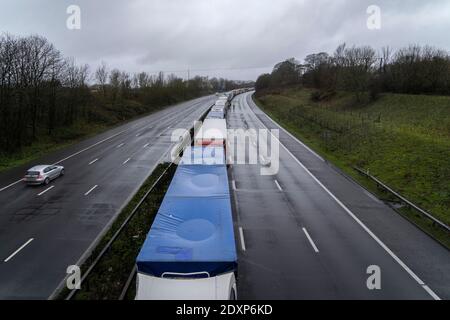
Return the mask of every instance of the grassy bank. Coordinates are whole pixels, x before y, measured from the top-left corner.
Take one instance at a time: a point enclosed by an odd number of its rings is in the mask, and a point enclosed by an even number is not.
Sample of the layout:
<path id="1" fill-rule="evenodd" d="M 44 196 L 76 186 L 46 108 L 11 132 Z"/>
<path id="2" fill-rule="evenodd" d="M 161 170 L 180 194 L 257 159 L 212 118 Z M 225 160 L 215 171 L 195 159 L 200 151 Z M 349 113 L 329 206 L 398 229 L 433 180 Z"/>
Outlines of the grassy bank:
<path id="1" fill-rule="evenodd" d="M 450 218 L 450 97 L 391 94 L 383 94 L 373 102 L 357 103 L 351 94 L 341 92 L 322 100 L 315 99 L 314 90 L 291 88 L 257 95 L 257 102 L 268 114 L 298 137 L 307 143 L 326 158 L 373 190 L 375 187 L 354 172 L 353 166 L 369 169 L 371 173 L 420 206 L 429 211 L 436 217 L 449 224 Z M 413 213 L 411 219 L 419 219 Z M 428 226 L 428 231 L 433 232 Z"/>

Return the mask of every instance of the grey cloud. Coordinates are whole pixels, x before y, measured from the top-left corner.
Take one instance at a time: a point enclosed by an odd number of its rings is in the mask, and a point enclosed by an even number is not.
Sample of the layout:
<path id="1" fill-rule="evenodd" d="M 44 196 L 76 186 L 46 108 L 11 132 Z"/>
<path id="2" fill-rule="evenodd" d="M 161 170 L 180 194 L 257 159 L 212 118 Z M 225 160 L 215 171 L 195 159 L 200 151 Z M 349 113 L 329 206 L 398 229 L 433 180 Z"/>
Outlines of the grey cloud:
<path id="1" fill-rule="evenodd" d="M 432 2 L 414 0 L 408 1 L 384 0 L 380 1 L 320 0 L 313 1 L 295 0 L 141 0 L 129 1 L 107 0 L 35 0 L 11 1 L 1 0 L 0 30 L 16 34 L 39 33 L 51 40 L 66 56 L 74 56 L 80 62 L 94 66 L 104 59 L 109 65 L 134 72 L 142 70 L 153 71 L 162 70 L 173 71 L 191 69 L 202 69 L 197 73 L 212 76 L 222 76 L 237 79 L 255 79 L 258 74 L 268 71 L 277 62 L 290 57 L 301 59 L 308 53 L 322 51 L 332 52 L 340 42 L 360 45 L 367 44 L 377 48 L 388 45 L 395 48 L 412 43 L 431 44 L 450 50 L 447 33 L 450 28 L 450 2 L 437 0 Z M 81 6 L 82 29 L 78 31 L 69 30 L 65 27 L 66 9 L 71 3 Z M 373 31 L 366 29 L 366 8 L 373 3 L 382 9 L 382 30 Z M 186 72 L 180 72 L 180 76 L 184 76 Z"/>

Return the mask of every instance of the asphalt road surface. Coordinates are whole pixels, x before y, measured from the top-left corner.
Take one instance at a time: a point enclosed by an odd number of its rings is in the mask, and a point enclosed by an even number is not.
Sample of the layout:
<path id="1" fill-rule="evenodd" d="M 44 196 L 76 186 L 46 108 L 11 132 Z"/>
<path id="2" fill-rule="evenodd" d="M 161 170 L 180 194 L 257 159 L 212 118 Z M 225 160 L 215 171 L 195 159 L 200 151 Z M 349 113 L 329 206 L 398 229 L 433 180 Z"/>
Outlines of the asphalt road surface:
<path id="1" fill-rule="evenodd" d="M 450 256 L 447 250 L 357 184 L 339 172 L 300 142 L 284 131 L 279 130 L 280 162 L 278 174 L 271 176 L 260 175 L 260 167 L 268 164 L 263 158 L 258 165 L 233 164 L 230 174 L 236 209 L 235 224 L 239 264 L 238 297 L 242 299 L 450 299 Z M 281 129 L 253 103 L 250 92 L 236 97 L 228 117 L 229 128 L 260 128 Z M 379 268 L 381 289 L 369 290 L 367 283 L 374 270 Z M 369 283 L 376 284 L 371 277 Z"/>
<path id="2" fill-rule="evenodd" d="M 194 122 L 211 106 L 215 98 L 210 96 L 179 104 L 105 132 L 95 137 L 54 153 L 25 166 L 11 170 L 0 175 L 0 299 L 47 299 L 62 281 L 66 274 L 66 268 L 70 265 L 77 264 L 94 242 L 151 173 L 163 156 L 172 147 L 171 138 L 172 129 L 192 127 Z M 24 185 L 20 180 L 28 168 L 35 164 L 52 164 L 58 162 L 65 167 L 66 175 L 53 181 L 47 186 L 32 187 Z"/>

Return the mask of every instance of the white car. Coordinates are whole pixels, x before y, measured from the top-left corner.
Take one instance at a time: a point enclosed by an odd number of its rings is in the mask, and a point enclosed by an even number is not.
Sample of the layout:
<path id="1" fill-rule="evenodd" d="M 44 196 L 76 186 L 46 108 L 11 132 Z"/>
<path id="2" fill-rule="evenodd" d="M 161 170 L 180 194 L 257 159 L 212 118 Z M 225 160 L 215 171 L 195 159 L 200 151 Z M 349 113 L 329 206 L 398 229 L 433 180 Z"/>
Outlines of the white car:
<path id="1" fill-rule="evenodd" d="M 39 165 L 31 168 L 27 171 L 23 179 L 24 182 L 31 185 L 40 185 L 42 184 L 47 185 L 53 180 L 65 174 L 64 166 L 52 165 Z"/>

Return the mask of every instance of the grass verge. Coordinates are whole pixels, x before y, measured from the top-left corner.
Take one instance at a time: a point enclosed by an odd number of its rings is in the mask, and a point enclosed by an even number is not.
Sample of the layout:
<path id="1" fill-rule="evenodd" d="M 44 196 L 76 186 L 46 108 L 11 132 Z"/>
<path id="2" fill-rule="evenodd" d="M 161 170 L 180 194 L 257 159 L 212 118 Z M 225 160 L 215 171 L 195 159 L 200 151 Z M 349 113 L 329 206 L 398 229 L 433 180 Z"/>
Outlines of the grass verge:
<path id="1" fill-rule="evenodd" d="M 80 123 L 68 129 L 64 129 L 64 133 L 56 134 L 53 136 L 44 135 L 40 136 L 38 140 L 29 145 L 24 147 L 19 151 L 9 154 L 0 155 L 0 172 L 8 170 L 8 169 L 22 165 L 37 159 L 47 154 L 64 148 L 103 132 L 114 127 L 100 124 L 82 124 Z"/>

